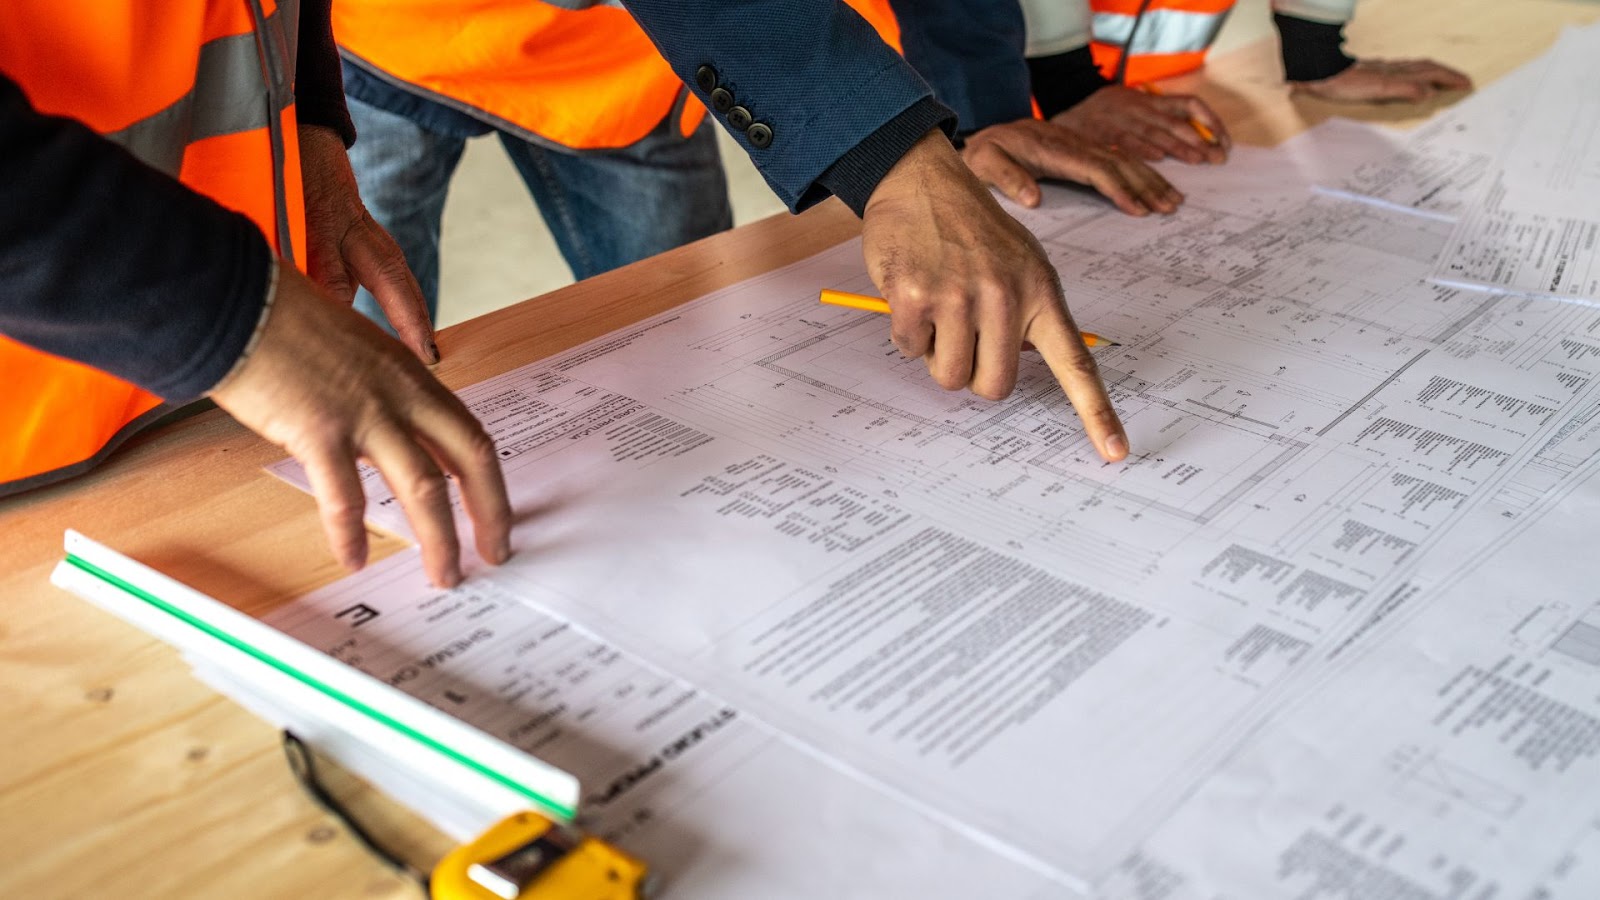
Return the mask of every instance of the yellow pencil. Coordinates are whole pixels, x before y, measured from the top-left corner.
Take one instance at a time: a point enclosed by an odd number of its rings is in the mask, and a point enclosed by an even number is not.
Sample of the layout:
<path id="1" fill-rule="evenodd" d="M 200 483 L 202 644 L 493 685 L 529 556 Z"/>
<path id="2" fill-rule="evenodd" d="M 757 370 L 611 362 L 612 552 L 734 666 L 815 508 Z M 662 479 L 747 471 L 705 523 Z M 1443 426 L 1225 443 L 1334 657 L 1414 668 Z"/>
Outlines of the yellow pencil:
<path id="1" fill-rule="evenodd" d="M 1195 118 L 1191 117 L 1188 122 L 1201 138 L 1209 144 L 1218 144 L 1215 135 L 1204 123 Z M 1138 86 L 1140 90 L 1155 96 L 1164 96 L 1163 91 L 1153 84 L 1145 83 Z"/>
<path id="2" fill-rule="evenodd" d="M 820 293 L 820 301 L 826 304 L 885 314 L 890 313 L 890 306 L 885 300 L 869 296 L 828 289 L 822 289 Z M 1090 332 L 1079 332 L 1087 347 L 1107 346 L 1120 346 L 1118 342 L 1111 341 Z"/>

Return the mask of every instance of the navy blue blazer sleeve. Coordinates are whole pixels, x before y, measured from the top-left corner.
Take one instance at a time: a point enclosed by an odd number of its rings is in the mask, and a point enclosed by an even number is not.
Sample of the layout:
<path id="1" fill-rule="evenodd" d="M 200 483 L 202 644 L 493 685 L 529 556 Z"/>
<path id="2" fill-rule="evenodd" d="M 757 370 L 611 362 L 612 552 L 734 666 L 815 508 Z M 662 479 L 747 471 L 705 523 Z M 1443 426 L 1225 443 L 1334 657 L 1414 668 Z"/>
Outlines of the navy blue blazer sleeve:
<path id="1" fill-rule="evenodd" d="M 938 100 L 955 110 L 960 134 L 969 134 L 996 124 L 1031 118 L 1030 75 L 1025 56 L 1026 28 L 1019 0 L 889 0 L 901 28 L 901 40 L 907 61 L 930 83 Z"/>
<path id="2" fill-rule="evenodd" d="M 931 89 L 904 60 L 882 41 L 868 23 L 839 0 L 623 0 L 629 10 L 674 69 L 746 151 L 773 190 L 795 212 L 829 196 L 819 179 L 832 165 L 906 111 L 932 96 Z M 719 89 L 729 93 L 725 103 L 718 104 L 711 95 Z M 737 114 L 729 121 L 734 108 L 748 112 L 749 125 Z M 754 124 L 770 129 L 770 142 L 763 134 Z"/>

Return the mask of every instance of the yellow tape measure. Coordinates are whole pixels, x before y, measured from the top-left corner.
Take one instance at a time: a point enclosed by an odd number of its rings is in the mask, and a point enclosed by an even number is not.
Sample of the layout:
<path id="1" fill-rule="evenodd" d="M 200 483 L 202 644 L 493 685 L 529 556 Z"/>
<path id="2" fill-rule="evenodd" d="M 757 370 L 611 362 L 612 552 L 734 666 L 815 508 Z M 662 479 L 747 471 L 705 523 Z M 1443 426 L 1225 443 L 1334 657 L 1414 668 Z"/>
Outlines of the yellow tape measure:
<path id="1" fill-rule="evenodd" d="M 645 863 L 589 834 L 530 811 L 503 819 L 477 839 L 452 851 L 439 862 L 432 874 L 429 888 L 433 900 L 646 900 L 653 892 L 653 880 Z"/>

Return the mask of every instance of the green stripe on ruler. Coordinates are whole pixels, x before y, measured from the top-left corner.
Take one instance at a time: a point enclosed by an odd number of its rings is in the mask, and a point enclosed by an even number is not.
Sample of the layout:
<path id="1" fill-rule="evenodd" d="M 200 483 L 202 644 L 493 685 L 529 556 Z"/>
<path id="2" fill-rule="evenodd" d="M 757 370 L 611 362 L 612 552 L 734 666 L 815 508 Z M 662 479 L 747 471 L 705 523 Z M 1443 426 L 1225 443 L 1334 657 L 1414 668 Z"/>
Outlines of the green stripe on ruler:
<path id="1" fill-rule="evenodd" d="M 68 563 L 89 574 L 211 636 L 365 716 L 506 787 L 568 820 L 573 819 L 577 810 L 551 799 L 424 733 L 364 703 L 223 630 L 71 553 L 65 557 Z"/>

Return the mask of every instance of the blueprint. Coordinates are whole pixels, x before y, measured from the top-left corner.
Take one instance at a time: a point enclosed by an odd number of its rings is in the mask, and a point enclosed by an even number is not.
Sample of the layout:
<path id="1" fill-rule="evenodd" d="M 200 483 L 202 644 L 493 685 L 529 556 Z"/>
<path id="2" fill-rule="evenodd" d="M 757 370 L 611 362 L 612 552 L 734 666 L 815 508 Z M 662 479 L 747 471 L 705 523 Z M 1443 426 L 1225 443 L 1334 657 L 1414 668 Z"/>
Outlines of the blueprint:
<path id="1" fill-rule="evenodd" d="M 266 618 L 269 625 L 579 777 L 584 790 L 581 825 L 650 862 L 667 887 L 666 897 L 721 898 L 800 896 L 852 898 L 997 896 L 1066 900 L 1082 896 L 1008 857 L 917 812 L 892 803 L 701 692 L 526 604 L 482 578 L 448 592 L 415 577 L 415 550 L 378 564 L 362 577 L 312 594 Z M 384 778 L 372 761 L 340 760 L 462 841 L 477 837 L 497 819 L 451 810 L 450 799 Z M 269 710 L 245 687 L 208 671 L 206 680 L 291 729 L 315 734 L 299 709 Z"/>
<path id="2" fill-rule="evenodd" d="M 1600 216 L 1531 211 L 1518 207 L 1502 173 L 1497 173 L 1480 203 L 1464 216 L 1453 239 L 1442 255 L 1434 277 L 1439 283 L 1481 287 L 1583 302 L 1600 302 Z"/>
<path id="3" fill-rule="evenodd" d="M 1600 80 L 1600 27 L 1566 30 L 1550 52 L 1518 74 L 1521 90 L 1508 119 L 1501 110 L 1465 109 L 1479 121 L 1504 121 L 1505 139 L 1481 146 L 1499 151 L 1481 179 L 1485 184 L 1478 199 L 1461 212 L 1459 225 L 1439 260 L 1435 276 L 1437 281 L 1587 302 L 1600 302 L 1600 215 L 1595 204 L 1600 195 L 1600 94 L 1589 88 Z"/>
<path id="4" fill-rule="evenodd" d="M 1539 88 L 1547 62 L 1542 56 L 1463 100 L 1408 134 L 1363 128 L 1389 142 L 1389 152 L 1351 160 L 1351 166 L 1335 177 L 1318 181 L 1318 191 L 1452 222 L 1457 220 L 1479 200 L 1495 170 L 1497 155 L 1513 132 L 1527 97 Z"/>
<path id="5" fill-rule="evenodd" d="M 899 804 L 1069 885 L 1111 897 L 1352 896 L 1340 884 L 1388 885 L 1395 897 L 1473 896 L 1449 861 L 1481 860 L 1473 885 L 1496 884 L 1505 896 L 1594 896 L 1596 843 L 1575 819 L 1600 817 L 1600 805 L 1572 802 L 1600 771 L 1592 754 L 1574 752 L 1563 769 L 1529 769 L 1478 726 L 1484 747 L 1464 747 L 1437 709 L 1439 691 L 1466 689 L 1412 658 L 1421 651 L 1441 667 L 1482 650 L 1463 629 L 1415 630 L 1440 618 L 1484 619 L 1494 601 L 1456 590 L 1459 574 L 1548 516 L 1552 498 L 1587 484 L 1600 362 L 1600 311 L 1428 283 L 1451 223 L 1312 193 L 1325 177 L 1270 151 L 1248 194 L 1231 187 L 1240 166 L 1184 169 L 1187 205 L 1175 216 L 1135 221 L 1082 194 L 1051 189 L 1039 210 L 1016 209 L 1059 269 L 1077 322 L 1123 345 L 1095 351 L 1133 447 L 1124 463 L 1100 462 L 1042 362 L 1025 357 L 1016 394 L 998 403 L 937 389 L 919 361 L 899 358 L 881 316 L 818 306 L 818 288 L 873 292 L 854 242 L 701 299 L 563 354 L 460 391 L 496 438 L 518 514 L 513 561 L 469 581 L 489 584 L 719 698 Z M 1515 797 L 1493 830 L 1439 792 L 1472 779 Z M 1571 698 L 1600 696 L 1600 680 L 1573 666 Z M 400 521 L 380 482 L 373 483 L 377 519 Z M 1374 727 L 1342 729 L 1354 706 Z M 1559 825 L 1570 840 L 1534 840 Z M 1592 654 L 1586 630 L 1568 644 Z"/>
<path id="6" fill-rule="evenodd" d="M 1400 145 L 1391 157 L 1362 166 L 1337 187 L 1320 187 L 1321 192 L 1368 202 L 1449 222 L 1457 221 L 1479 194 L 1492 166 L 1492 155 L 1480 151 L 1433 145 L 1425 139 L 1438 132 L 1430 128 L 1430 133 L 1408 145 Z"/>
<path id="7" fill-rule="evenodd" d="M 1568 29 L 1550 52 L 1467 99 L 1407 137 L 1398 138 L 1392 155 L 1356 164 L 1346 177 L 1318 182 L 1320 191 L 1456 223 L 1430 275 L 1438 283 L 1480 290 L 1495 290 L 1584 302 L 1600 302 L 1600 215 L 1595 212 L 1595 199 L 1600 196 L 1600 93 L 1582 88 L 1600 80 L 1600 28 Z"/>
<path id="8" fill-rule="evenodd" d="M 1593 788 L 1600 738 L 1600 568 L 1592 549 L 1593 524 L 1600 512 L 1596 424 L 1589 413 L 1539 452 L 1518 488 L 1471 512 L 1459 530 L 1479 538 L 1494 535 L 1465 562 L 1426 557 L 1346 634 L 1318 651 L 1324 661 L 1308 692 L 1286 707 L 1202 783 L 1144 842 L 1110 884 L 1109 896 L 1150 897 L 1135 886 L 1158 883 L 1175 886 L 1169 897 L 1274 896 L 1335 897 L 1455 898 L 1460 897 L 1587 898 L 1600 889 L 1600 809 Z M 1272 850 L 1253 860 L 1237 851 L 1244 834 L 1273 834 Z"/>
<path id="9" fill-rule="evenodd" d="M 1600 82 L 1600 28 L 1568 28 L 1541 61 L 1539 87 L 1524 98 L 1515 128 L 1510 130 L 1501 162 L 1509 189 L 1509 205 L 1514 209 L 1594 220 L 1596 216 L 1595 204 L 1600 195 L 1600 94 L 1592 88 Z"/>

